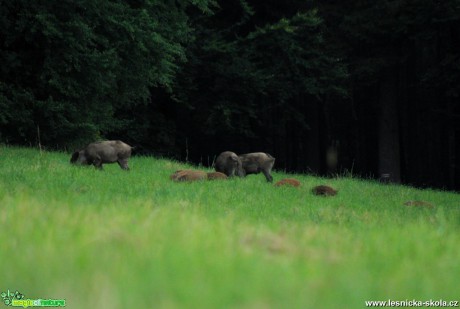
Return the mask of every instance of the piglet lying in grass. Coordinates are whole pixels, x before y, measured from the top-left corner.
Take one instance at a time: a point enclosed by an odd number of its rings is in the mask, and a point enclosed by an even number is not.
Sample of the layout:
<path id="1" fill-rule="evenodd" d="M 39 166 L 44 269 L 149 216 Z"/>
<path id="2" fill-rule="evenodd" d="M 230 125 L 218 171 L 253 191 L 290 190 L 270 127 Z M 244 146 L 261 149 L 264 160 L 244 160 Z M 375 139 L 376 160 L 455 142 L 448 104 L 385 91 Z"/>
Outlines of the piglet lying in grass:
<path id="1" fill-rule="evenodd" d="M 276 183 L 275 186 L 280 187 L 280 186 L 284 186 L 299 187 L 301 183 L 300 182 L 299 180 L 291 178 L 284 178 Z"/>
<path id="2" fill-rule="evenodd" d="M 203 171 L 193 170 L 178 170 L 170 176 L 171 180 L 179 182 L 184 181 L 195 181 L 206 180 L 207 178 L 207 173 Z"/>
<path id="3" fill-rule="evenodd" d="M 329 186 L 324 185 L 320 185 L 315 187 L 312 189 L 313 194 L 323 196 L 334 196 L 336 195 L 338 191 L 333 188 Z"/>

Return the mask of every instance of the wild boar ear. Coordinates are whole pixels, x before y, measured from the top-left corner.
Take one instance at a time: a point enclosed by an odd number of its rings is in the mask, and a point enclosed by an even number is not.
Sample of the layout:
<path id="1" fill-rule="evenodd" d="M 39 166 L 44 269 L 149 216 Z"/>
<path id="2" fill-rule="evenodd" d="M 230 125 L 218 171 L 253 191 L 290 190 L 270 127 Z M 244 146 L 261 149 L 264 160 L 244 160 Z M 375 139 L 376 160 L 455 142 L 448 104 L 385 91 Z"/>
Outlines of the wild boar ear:
<path id="1" fill-rule="evenodd" d="M 77 160 L 79 156 L 79 151 L 75 151 L 72 155 L 70 162 L 73 163 L 75 163 Z"/>

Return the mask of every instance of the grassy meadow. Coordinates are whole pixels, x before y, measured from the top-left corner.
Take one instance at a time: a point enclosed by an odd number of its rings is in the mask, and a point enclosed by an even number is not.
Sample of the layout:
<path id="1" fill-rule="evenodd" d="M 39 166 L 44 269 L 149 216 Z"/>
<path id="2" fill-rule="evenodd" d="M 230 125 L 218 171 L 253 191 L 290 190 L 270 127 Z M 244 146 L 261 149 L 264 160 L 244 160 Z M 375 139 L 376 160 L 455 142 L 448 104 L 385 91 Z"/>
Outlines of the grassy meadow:
<path id="1" fill-rule="evenodd" d="M 70 154 L 55 152 L 43 152 L 33 149 L 0 146 L 0 292 L 17 290 L 30 299 L 66 299 L 67 308 L 364 308 L 366 300 L 459 300 L 460 256 L 460 195 L 455 193 L 411 188 L 406 186 L 388 185 L 353 178 L 327 179 L 303 175 L 288 175 L 278 172 L 273 173 L 275 181 L 292 176 L 302 182 L 300 189 L 286 187 L 278 188 L 266 182 L 262 174 L 224 181 L 209 181 L 190 183 L 173 183 L 168 177 L 174 170 L 187 168 L 183 163 L 144 157 L 133 157 L 130 161 L 131 172 L 122 171 L 117 164 L 105 165 L 102 172 L 90 167 L 70 166 Z M 318 197 L 311 194 L 311 187 L 321 184 L 331 185 L 340 191 L 336 197 Z M 423 200 L 434 204 L 433 208 L 402 205 L 409 200 Z"/>

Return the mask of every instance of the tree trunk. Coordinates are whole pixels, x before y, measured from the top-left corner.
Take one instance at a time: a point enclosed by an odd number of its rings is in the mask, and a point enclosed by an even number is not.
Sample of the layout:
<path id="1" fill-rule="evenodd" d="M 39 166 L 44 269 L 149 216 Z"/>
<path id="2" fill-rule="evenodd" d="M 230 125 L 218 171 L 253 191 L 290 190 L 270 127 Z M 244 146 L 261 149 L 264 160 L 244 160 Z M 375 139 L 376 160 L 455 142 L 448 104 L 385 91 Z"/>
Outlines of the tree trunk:
<path id="1" fill-rule="evenodd" d="M 312 172 L 316 174 L 320 173 L 320 162 L 321 164 L 320 155 L 320 148 L 321 148 L 319 136 L 319 120 L 320 114 L 318 104 L 316 101 L 308 104 L 307 111 L 307 120 L 309 128 L 307 135 L 306 149 L 307 147 L 308 151 L 306 152 L 307 162 L 307 168 Z"/>
<path id="2" fill-rule="evenodd" d="M 449 162 L 448 166 L 449 172 L 449 189 L 455 189 L 456 187 L 455 179 L 456 177 L 456 141 L 455 122 L 454 107 L 453 109 L 454 103 L 450 101 L 447 108 L 448 126 L 448 162 Z"/>
<path id="3" fill-rule="evenodd" d="M 379 101 L 380 105 L 379 126 L 379 175 L 382 180 L 399 183 L 401 179 L 400 170 L 400 155 L 399 132 L 399 121 L 397 95 L 398 88 L 397 73 L 398 71 L 393 68 L 388 68 L 383 74 L 380 84 L 380 97 Z"/>

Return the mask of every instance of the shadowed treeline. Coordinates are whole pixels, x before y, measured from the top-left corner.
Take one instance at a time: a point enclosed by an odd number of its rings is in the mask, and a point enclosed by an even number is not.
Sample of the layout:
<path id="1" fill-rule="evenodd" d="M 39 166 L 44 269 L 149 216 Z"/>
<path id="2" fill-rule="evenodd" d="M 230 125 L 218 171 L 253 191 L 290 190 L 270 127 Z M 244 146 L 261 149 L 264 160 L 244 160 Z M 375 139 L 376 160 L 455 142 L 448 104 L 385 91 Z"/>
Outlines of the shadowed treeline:
<path id="1" fill-rule="evenodd" d="M 75 2 L 49 1 L 43 3 L 20 0 L 0 5 L 0 55 L 3 66 L 0 70 L 0 142 L 72 150 L 98 139 L 119 139 L 136 147 L 137 154 L 155 154 L 207 165 L 220 153 L 228 150 L 239 154 L 258 151 L 270 153 L 276 158 L 275 169 L 323 174 L 349 173 L 416 185 L 460 189 L 459 123 L 460 65 L 460 9 L 456 0 L 438 1 L 419 0 L 390 2 L 338 1 L 256 1 L 252 0 L 202 1 L 183 0 L 167 3 L 160 1 L 84 1 Z"/>

